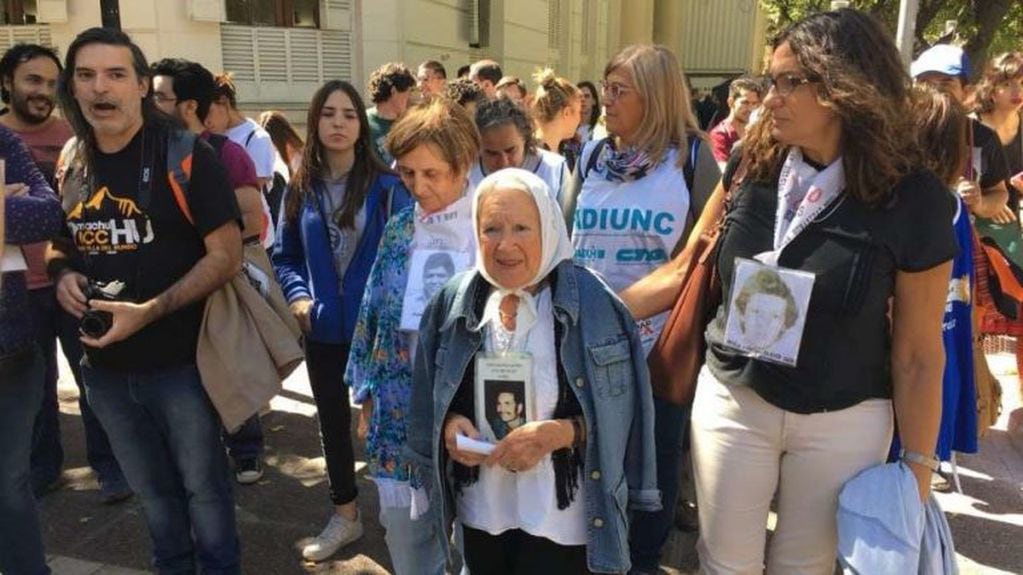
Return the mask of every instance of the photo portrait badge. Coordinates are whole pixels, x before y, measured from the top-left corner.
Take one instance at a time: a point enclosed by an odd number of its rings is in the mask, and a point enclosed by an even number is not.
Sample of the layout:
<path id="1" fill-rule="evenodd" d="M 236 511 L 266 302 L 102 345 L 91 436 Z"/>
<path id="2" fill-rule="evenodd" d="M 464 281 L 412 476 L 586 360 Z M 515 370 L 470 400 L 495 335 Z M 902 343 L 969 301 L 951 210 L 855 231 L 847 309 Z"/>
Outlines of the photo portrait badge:
<path id="1" fill-rule="evenodd" d="M 456 273 L 469 269 L 471 256 L 467 253 L 443 250 L 415 250 L 410 259 L 409 275 L 403 302 L 400 329 L 406 331 L 418 331 L 420 320 L 428 302 Z"/>
<path id="2" fill-rule="evenodd" d="M 476 426 L 485 440 L 497 443 L 513 430 L 528 422 L 536 419 L 534 404 L 532 373 L 532 357 L 527 353 L 478 353 L 476 359 L 475 382 L 474 381 Z"/>
<path id="3" fill-rule="evenodd" d="M 796 366 L 804 330 L 806 317 L 815 277 L 812 273 L 766 265 L 757 261 L 741 258 L 736 258 L 725 329 L 725 344 L 751 357 L 792 367 Z"/>

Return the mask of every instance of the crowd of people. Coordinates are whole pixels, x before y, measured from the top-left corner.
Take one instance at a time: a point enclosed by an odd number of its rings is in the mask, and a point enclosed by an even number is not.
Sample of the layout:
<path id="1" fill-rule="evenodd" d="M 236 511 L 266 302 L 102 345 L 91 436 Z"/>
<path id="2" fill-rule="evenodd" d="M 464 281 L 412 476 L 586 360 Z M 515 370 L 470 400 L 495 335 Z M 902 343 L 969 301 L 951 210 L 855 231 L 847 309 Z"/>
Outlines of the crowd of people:
<path id="1" fill-rule="evenodd" d="M 656 573 L 679 508 L 697 509 L 700 565 L 705 573 L 832 573 L 836 560 L 852 565 L 839 542 L 839 493 L 863 471 L 892 462 L 914 487 L 906 506 L 925 504 L 955 453 L 978 450 L 978 398 L 992 395 L 979 334 L 1023 335 L 1019 303 L 987 283 L 995 262 L 1023 270 L 1020 197 L 1023 192 L 1023 53 L 999 54 L 972 82 L 969 60 L 956 45 L 936 45 L 917 57 L 908 75 L 887 31 L 869 14 L 845 9 L 811 15 L 777 36 L 764 74 L 734 78 L 716 125 L 700 122 L 683 68 L 670 49 L 657 45 L 628 45 L 609 60 L 597 85 L 541 70 L 528 82 L 505 74 L 496 60 L 476 61 L 450 80 L 441 62 L 387 63 L 373 72 L 364 91 L 343 78 L 327 81 L 310 97 L 304 138 L 277 110 L 247 118 L 231 76 L 179 58 L 150 62 L 127 34 L 111 29 L 87 29 L 68 46 L 64 61 L 47 46 L 17 44 L 0 59 L 4 245 L 0 325 L 0 573 L 48 574 L 35 501 L 59 484 L 63 461 L 56 394 L 58 340 L 77 384 L 89 464 L 97 474 L 101 504 L 139 499 L 151 537 L 153 568 L 160 573 L 240 573 L 241 557 L 232 486 L 256 484 L 263 475 L 261 414 L 283 379 L 303 359 L 315 405 L 331 503 L 324 528 L 300 552 L 305 561 L 323 561 L 365 533 L 355 468 L 355 441 L 363 442 L 392 566 L 397 574 L 444 574 L 459 560 L 465 573 Z M 647 357 L 664 336 L 701 242 L 716 233 L 712 278 L 721 294 L 699 326 L 706 330 L 694 400 L 678 402 L 648 370 Z M 768 546 L 764 529 L 772 507 L 779 517 Z"/>

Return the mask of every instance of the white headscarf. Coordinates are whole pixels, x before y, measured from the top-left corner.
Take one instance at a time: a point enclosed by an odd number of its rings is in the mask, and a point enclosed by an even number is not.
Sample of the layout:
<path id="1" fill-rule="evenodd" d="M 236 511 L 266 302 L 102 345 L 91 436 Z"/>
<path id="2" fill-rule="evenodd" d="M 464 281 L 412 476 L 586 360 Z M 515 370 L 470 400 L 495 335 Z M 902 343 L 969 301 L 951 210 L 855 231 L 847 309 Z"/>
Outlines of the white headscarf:
<path id="1" fill-rule="evenodd" d="M 481 242 L 477 240 L 476 269 L 494 288 L 488 298 L 480 325 L 495 321 L 500 326 L 499 310 L 501 301 L 508 295 L 519 296 L 515 336 L 526 334 L 536 321 L 537 309 L 535 297 L 524 289 L 539 284 L 562 261 L 572 259 L 574 253 L 560 207 L 552 197 L 544 180 L 531 172 L 518 168 L 506 168 L 490 174 L 479 183 L 473 202 L 472 211 L 474 232 L 479 235 L 480 206 L 484 197 L 497 190 L 514 189 L 530 196 L 537 207 L 540 219 L 541 261 L 535 276 L 524 286 L 512 289 L 499 284 L 486 270 L 483 257 Z"/>

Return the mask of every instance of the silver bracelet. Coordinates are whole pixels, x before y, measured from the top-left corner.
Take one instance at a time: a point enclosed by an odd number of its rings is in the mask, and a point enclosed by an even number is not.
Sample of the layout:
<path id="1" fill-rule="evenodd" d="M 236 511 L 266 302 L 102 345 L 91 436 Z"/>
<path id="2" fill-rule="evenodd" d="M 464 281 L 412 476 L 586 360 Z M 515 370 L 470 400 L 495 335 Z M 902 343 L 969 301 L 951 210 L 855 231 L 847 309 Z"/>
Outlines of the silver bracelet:
<path id="1" fill-rule="evenodd" d="M 915 463 L 928 468 L 935 472 L 937 472 L 940 466 L 940 461 L 933 455 L 925 455 L 921 453 L 913 451 L 909 451 L 904 448 L 900 450 L 899 459 L 908 463 Z"/>

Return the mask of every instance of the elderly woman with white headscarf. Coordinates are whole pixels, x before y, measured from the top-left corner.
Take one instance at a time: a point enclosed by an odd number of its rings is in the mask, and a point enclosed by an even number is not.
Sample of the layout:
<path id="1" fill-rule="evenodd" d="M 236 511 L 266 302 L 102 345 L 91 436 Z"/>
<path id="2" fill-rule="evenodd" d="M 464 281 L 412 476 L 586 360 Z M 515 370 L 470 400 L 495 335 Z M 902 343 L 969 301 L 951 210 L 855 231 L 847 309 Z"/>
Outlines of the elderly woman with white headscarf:
<path id="1" fill-rule="evenodd" d="M 572 252 L 564 221 L 543 180 L 528 171 L 512 168 L 495 172 L 479 183 L 472 207 L 478 245 L 476 269 L 451 280 L 424 311 L 414 363 L 413 388 L 406 455 L 413 467 L 413 486 L 419 488 L 414 513 L 430 512 L 446 531 L 456 517 L 463 527 L 465 562 L 471 573 L 621 573 L 629 570 L 628 509 L 659 509 L 653 442 L 653 406 L 642 345 L 630 313 L 601 279 L 572 261 Z"/>

